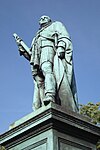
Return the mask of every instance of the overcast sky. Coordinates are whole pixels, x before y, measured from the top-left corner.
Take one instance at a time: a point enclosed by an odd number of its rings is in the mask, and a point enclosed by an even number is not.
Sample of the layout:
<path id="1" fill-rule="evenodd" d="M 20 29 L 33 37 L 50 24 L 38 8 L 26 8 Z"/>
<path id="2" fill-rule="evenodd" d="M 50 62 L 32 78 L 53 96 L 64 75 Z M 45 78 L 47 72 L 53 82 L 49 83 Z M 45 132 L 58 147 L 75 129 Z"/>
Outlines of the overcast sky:
<path id="1" fill-rule="evenodd" d="M 14 40 L 12 36 L 15 31 L 24 41 L 30 47 L 32 39 L 37 31 L 39 27 L 38 21 L 40 17 L 45 14 L 50 16 L 52 20 L 61 21 L 66 27 L 71 37 L 73 44 L 74 63 L 74 67 L 77 85 L 79 103 L 86 104 L 90 101 L 95 103 L 100 101 L 100 0 L 0 0 L 0 134 L 8 130 L 9 125 L 15 121 L 32 112 L 32 99 L 34 87 L 33 84 L 29 62 L 22 57 L 19 56 L 18 49 Z"/>

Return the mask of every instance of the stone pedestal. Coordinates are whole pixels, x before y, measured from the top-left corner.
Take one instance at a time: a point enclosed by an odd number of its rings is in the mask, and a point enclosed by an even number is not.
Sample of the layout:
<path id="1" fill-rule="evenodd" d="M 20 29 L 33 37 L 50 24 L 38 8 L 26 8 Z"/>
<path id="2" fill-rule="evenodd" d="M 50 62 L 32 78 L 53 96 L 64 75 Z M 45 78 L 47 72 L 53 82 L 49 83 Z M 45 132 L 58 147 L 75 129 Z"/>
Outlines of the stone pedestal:
<path id="1" fill-rule="evenodd" d="M 0 136 L 0 144 L 6 148 L 8 150 L 96 150 L 96 144 L 97 142 L 100 138 L 100 128 L 94 125 L 89 122 L 88 118 L 82 116 L 76 113 L 69 110 L 67 110 L 53 103 L 51 103 L 47 106 L 45 106 L 36 111 L 29 114 L 11 125 L 9 131 L 1 135 Z"/>

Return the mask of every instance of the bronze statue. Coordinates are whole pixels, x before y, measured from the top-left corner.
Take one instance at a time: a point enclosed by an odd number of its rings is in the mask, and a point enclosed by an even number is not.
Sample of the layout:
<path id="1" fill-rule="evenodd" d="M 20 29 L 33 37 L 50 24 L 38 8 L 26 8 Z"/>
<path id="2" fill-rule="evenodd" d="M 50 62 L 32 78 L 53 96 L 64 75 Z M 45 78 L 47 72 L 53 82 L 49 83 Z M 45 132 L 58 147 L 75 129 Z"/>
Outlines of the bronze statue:
<path id="1" fill-rule="evenodd" d="M 40 28 L 33 39 L 31 46 L 31 48 L 28 48 L 26 44 L 23 41 L 17 34 L 14 34 L 20 53 L 20 55 L 22 55 L 27 59 L 29 60 L 31 66 L 32 74 L 34 80 L 34 84 L 35 88 L 33 102 L 33 109 L 37 109 L 44 105 L 46 105 L 50 103 L 48 102 L 53 102 L 68 108 L 74 111 L 78 111 L 77 93 L 75 79 L 73 67 L 72 51 L 73 51 L 71 38 L 70 38 L 69 34 L 66 29 L 62 23 L 57 21 L 53 22 L 52 21 L 50 17 L 46 16 L 42 16 L 39 21 L 40 27 Z"/>

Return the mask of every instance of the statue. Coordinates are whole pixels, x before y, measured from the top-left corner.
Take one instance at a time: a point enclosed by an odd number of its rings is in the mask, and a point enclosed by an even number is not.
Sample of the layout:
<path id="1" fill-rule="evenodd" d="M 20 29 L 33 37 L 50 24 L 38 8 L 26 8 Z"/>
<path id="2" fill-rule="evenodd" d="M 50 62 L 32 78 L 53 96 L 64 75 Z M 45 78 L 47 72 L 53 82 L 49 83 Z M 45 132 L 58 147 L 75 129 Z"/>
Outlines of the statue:
<path id="1" fill-rule="evenodd" d="M 26 44 L 23 41 L 18 35 L 14 33 L 14 36 L 19 49 L 20 55 L 22 55 L 28 60 L 29 60 L 32 72 L 32 74 L 34 81 L 34 92 L 33 105 L 33 109 L 37 109 L 44 105 L 48 105 L 51 102 L 56 103 L 58 104 L 74 111 L 78 111 L 77 93 L 76 88 L 74 72 L 73 66 L 72 53 L 73 48 L 72 47 L 72 42 L 68 33 L 66 29 L 62 23 L 57 21 L 53 22 L 52 21 L 50 17 L 46 16 L 42 16 L 39 21 L 40 27 L 40 28 L 36 35 L 33 39 L 32 41 L 31 48 L 28 48 Z"/>

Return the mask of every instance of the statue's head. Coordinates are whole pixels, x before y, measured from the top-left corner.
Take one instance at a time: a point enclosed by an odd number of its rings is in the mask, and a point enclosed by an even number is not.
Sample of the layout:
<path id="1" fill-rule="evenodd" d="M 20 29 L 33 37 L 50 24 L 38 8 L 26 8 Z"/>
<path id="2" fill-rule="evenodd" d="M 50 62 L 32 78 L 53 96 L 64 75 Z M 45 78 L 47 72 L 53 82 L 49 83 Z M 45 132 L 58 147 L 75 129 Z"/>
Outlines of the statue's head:
<path id="1" fill-rule="evenodd" d="M 44 26 L 52 22 L 50 17 L 48 16 L 43 15 L 43 17 L 42 15 L 39 21 L 40 27 Z"/>

